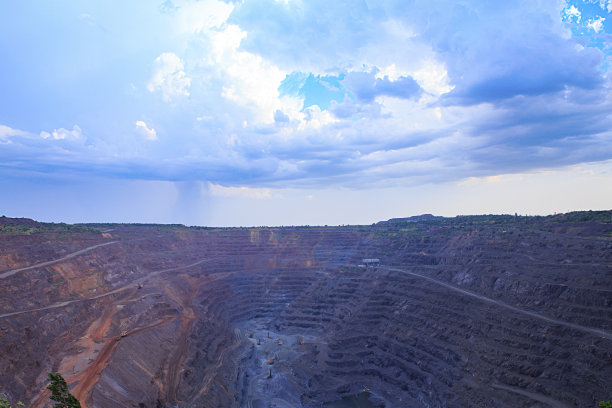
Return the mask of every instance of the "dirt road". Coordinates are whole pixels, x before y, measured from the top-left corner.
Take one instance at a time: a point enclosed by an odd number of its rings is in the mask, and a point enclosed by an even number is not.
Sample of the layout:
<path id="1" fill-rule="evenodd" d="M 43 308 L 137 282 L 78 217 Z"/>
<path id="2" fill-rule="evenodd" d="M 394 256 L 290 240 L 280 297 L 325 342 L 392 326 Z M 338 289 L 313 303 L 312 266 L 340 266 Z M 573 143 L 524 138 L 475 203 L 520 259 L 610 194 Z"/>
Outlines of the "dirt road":
<path id="1" fill-rule="evenodd" d="M 10 312 L 11 313 L 0 314 L 0 318 L 4 318 L 22 314 L 49 310 L 52 309 L 64 307 L 69 305 L 75 303 L 98 299 L 112 295 L 134 287 L 136 284 L 145 282 L 149 279 L 162 273 L 187 269 L 205 262 L 209 258 L 205 258 L 191 264 L 162 270 L 153 272 L 142 278 L 136 280 L 122 287 L 120 287 L 106 293 L 88 298 L 71 300 L 62 302 L 39 308 Z M 54 262 L 60 262 L 60 260 L 55 260 Z M 15 270 L 12 272 L 17 272 L 20 270 Z M 74 252 L 73 256 L 77 256 Z M 88 248 L 93 250 L 93 247 Z M 68 258 L 61 258 L 64 260 Z"/>
<path id="2" fill-rule="evenodd" d="M 105 338 L 106 343 L 93 362 L 81 373 L 74 380 L 80 380 L 72 393 L 80 401 L 83 408 L 88 408 L 87 402 L 94 387 L 99 380 L 110 359 L 113 355 L 115 349 L 120 343 L 115 337 Z M 177 316 L 168 316 L 152 324 L 134 329 L 128 332 L 126 337 L 134 334 L 166 324 L 178 318 Z"/>
<path id="3" fill-rule="evenodd" d="M 515 312 L 539 319 L 553 324 L 560 325 L 601 337 L 612 341 L 612 333 L 599 329 L 584 326 L 548 317 L 535 312 L 525 310 L 491 298 L 454 286 L 443 281 L 403 269 L 387 267 L 378 267 L 381 269 L 399 272 L 423 279 L 456 292 L 496 305 Z"/>
<path id="4" fill-rule="evenodd" d="M 16 274 L 17 273 L 33 269 L 47 266 L 62 262 L 70 259 L 95 249 L 101 247 L 118 243 L 121 241 L 111 241 L 100 244 L 94 245 L 72 253 L 65 256 L 61 258 L 40 263 L 26 267 L 19 268 L 7 271 L 0 273 L 0 279 L 6 278 Z"/>

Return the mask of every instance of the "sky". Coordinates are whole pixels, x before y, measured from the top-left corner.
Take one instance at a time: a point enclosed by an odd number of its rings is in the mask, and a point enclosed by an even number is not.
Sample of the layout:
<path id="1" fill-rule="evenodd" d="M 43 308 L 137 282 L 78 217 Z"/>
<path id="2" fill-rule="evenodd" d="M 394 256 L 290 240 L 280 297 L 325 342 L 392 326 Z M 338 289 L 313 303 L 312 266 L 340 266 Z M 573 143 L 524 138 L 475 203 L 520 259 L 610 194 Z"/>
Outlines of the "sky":
<path id="1" fill-rule="evenodd" d="M 220 226 L 368 224 L 385 219 L 428 213 L 443 215 L 498 213 L 541 214 L 612 207 L 612 0 L 511 0 L 500 2 L 469 0 L 258 0 L 58 1 L 29 0 L 0 2 L 0 214 L 57 222 L 144 222 Z"/>

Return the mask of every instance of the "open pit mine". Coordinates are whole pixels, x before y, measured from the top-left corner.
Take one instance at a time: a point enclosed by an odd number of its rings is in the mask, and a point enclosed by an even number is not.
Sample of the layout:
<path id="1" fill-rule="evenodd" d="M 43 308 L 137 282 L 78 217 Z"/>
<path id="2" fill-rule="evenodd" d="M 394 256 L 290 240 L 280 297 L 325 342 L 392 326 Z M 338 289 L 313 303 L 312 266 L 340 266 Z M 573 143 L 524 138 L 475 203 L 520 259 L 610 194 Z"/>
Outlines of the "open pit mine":
<path id="1" fill-rule="evenodd" d="M 0 393 L 31 408 L 50 407 L 47 372 L 60 372 L 83 407 L 208 407 L 331 407 L 594 407 L 612 397 L 612 211 L 592 211 L 541 217 L 511 216 L 409 217 L 364 226 L 249 228 L 206 228 L 175 225 L 97 224 L 46 224 L 27 219 L 0 218 Z"/>

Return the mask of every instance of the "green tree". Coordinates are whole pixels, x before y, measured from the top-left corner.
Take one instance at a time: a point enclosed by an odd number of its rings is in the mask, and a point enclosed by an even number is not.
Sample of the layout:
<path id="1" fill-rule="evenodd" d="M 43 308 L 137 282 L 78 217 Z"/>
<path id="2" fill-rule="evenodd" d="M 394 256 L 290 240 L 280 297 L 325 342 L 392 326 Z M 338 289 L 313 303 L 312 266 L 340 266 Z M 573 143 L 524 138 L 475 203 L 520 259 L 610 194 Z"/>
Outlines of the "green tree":
<path id="1" fill-rule="evenodd" d="M 66 382 L 60 373 L 53 373 L 49 372 L 48 377 L 50 383 L 47 388 L 52 392 L 50 399 L 55 402 L 53 406 L 55 408 L 81 408 L 79 401 L 69 392 L 68 387 Z"/>
<path id="2" fill-rule="evenodd" d="M 600 401 L 598 405 L 602 408 L 612 408 L 612 401 L 611 403 L 609 399 L 608 401 Z"/>
<path id="3" fill-rule="evenodd" d="M 0 408 L 13 408 L 13 407 L 7 397 L 6 394 L 1 394 L 0 397 Z M 16 406 L 20 407 L 25 405 L 20 401 L 16 403 Z"/>

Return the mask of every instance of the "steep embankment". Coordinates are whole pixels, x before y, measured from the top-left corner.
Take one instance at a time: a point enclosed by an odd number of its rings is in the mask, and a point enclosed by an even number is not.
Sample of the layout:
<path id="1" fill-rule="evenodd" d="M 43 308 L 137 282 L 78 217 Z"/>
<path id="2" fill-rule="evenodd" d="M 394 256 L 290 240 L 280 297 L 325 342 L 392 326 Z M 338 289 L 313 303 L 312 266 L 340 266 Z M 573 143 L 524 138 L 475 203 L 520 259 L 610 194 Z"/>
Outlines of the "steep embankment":
<path id="1" fill-rule="evenodd" d="M 455 218 L 399 219 L 366 227 L 214 229 L 135 225 L 84 226 L 68 231 L 28 222 L 28 235 L 18 228 L 3 234 L 0 259 L 0 355 L 0 388 L 36 407 L 45 404 L 45 372 L 59 369 L 85 407 L 227 406 L 276 407 L 316 406 L 367 390 L 372 406 L 488 407 L 589 406 L 611 395 L 612 357 L 612 229 L 610 212 L 573 214 L 544 218 L 488 216 Z M 358 266 L 362 258 L 381 258 L 380 267 Z"/>

